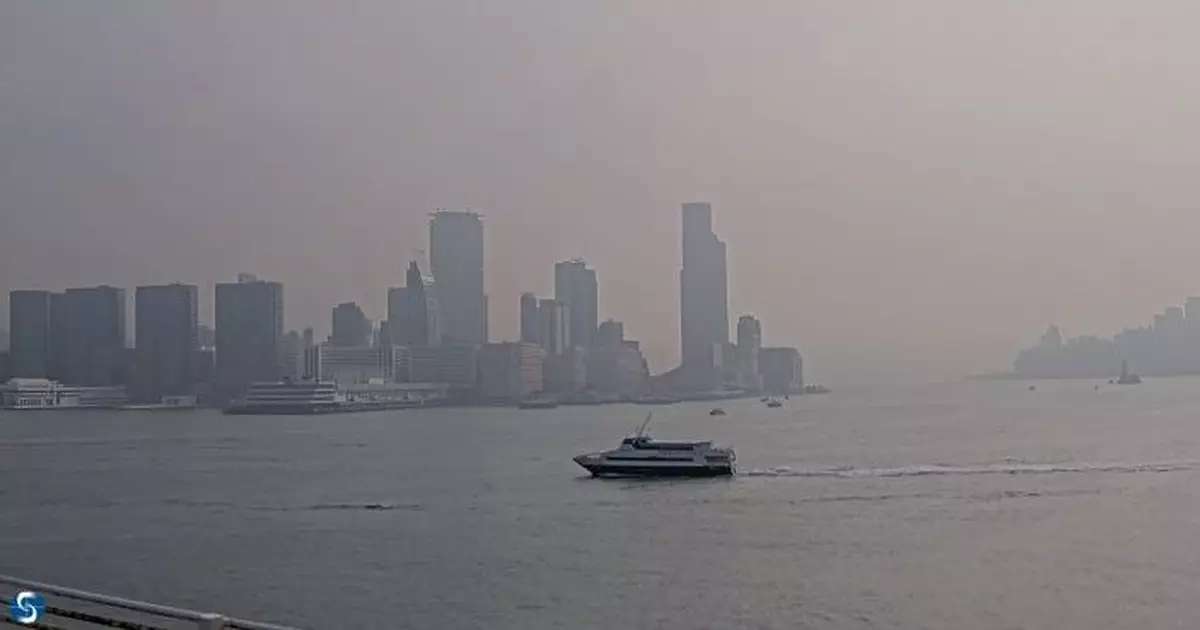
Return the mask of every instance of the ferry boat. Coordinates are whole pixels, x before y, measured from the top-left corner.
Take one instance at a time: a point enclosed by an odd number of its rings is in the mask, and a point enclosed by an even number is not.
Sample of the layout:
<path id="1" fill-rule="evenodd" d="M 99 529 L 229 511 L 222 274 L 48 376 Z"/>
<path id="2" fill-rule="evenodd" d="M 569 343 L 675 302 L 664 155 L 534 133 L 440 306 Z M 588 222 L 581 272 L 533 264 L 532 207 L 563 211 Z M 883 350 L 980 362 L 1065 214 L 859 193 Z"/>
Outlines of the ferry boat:
<path id="1" fill-rule="evenodd" d="M 256 382 L 249 387 L 243 399 L 224 410 L 227 415 L 289 415 L 331 413 L 347 410 L 347 399 L 339 391 L 336 383 L 328 381 L 302 380 L 286 380 L 275 382 Z"/>
<path id="2" fill-rule="evenodd" d="M 654 440 L 644 432 L 652 417 L 651 413 L 634 435 L 624 438 L 618 448 L 607 451 L 580 455 L 574 458 L 575 462 L 596 477 L 705 477 L 728 476 L 734 473 L 736 457 L 732 449 L 715 447 L 711 441 L 685 442 L 667 442 Z"/>
<path id="3" fill-rule="evenodd" d="M 103 409 L 115 409 L 126 403 L 127 399 L 124 387 L 116 386 L 99 386 L 91 387 L 63 385 L 57 381 L 40 378 L 13 378 L 0 387 L 0 408 L 7 410 Z"/>

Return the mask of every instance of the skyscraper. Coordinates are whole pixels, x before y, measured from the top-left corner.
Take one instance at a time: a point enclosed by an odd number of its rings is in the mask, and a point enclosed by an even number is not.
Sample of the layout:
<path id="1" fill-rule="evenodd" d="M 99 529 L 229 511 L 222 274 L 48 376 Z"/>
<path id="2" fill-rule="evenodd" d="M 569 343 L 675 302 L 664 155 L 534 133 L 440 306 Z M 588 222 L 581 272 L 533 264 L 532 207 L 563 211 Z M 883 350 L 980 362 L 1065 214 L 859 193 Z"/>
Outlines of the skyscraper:
<path id="1" fill-rule="evenodd" d="M 538 298 L 532 293 L 523 293 L 520 297 L 520 338 L 522 342 L 541 345 L 540 329 L 540 318 Z"/>
<path id="2" fill-rule="evenodd" d="M 578 259 L 556 263 L 555 268 L 555 299 L 567 305 L 569 309 L 570 344 L 588 349 L 594 344 L 598 321 L 598 289 L 595 271 L 587 267 L 584 261 Z"/>
<path id="3" fill-rule="evenodd" d="M 353 347 L 369 345 L 372 329 L 369 321 L 359 306 L 354 301 L 338 304 L 332 311 L 332 333 L 330 339 L 331 345 L 341 347 Z"/>
<path id="4" fill-rule="evenodd" d="M 406 286 L 389 289 L 388 298 L 388 327 L 393 344 L 412 347 L 419 346 L 435 346 L 440 344 L 441 340 L 440 312 L 437 287 L 433 279 L 423 276 L 416 261 L 411 261 L 406 273 Z"/>
<path id="5" fill-rule="evenodd" d="M 430 223 L 430 248 L 431 270 L 437 286 L 442 328 L 441 333 L 443 343 L 480 345 L 487 342 L 487 309 L 484 291 L 484 247 L 481 214 L 463 211 L 438 211 L 432 215 Z"/>
<path id="6" fill-rule="evenodd" d="M 726 254 L 726 245 L 712 231 L 712 209 L 709 203 L 684 203 L 682 209 L 682 268 L 680 274 L 681 300 L 681 366 L 684 380 L 689 387 L 704 389 L 714 386 L 718 380 L 721 348 L 729 341 Z"/>
<path id="7" fill-rule="evenodd" d="M 51 292 L 36 290 L 16 290 L 10 292 L 10 329 L 9 338 L 10 368 L 9 373 L 15 377 L 38 378 L 46 378 L 50 375 L 51 355 Z"/>
<path id="8" fill-rule="evenodd" d="M 193 285 L 173 284 L 169 285 L 137 287 L 135 294 L 135 337 L 133 398 L 144 401 L 157 402 L 165 396 L 185 396 L 194 394 L 196 378 L 196 353 L 198 349 L 198 288 Z"/>
<path id="9" fill-rule="evenodd" d="M 112 386 L 124 384 L 127 366 L 126 351 L 126 295 L 124 290 L 108 286 L 67 289 L 61 300 L 51 302 L 53 311 L 60 306 L 63 310 L 61 315 L 65 336 L 65 344 L 62 351 L 64 361 L 62 379 L 66 384 L 92 386 Z M 52 319 L 58 317 L 52 312 Z"/>
<path id="10" fill-rule="evenodd" d="M 261 281 L 247 274 L 239 274 L 237 283 L 217 283 L 215 304 L 216 318 L 216 365 L 219 395 L 225 400 L 236 398 L 253 382 L 278 380 L 283 374 L 283 336 L 284 332 L 283 287 L 279 282 Z"/>
<path id="11" fill-rule="evenodd" d="M 758 319 L 750 315 L 744 315 L 738 318 L 737 329 L 737 340 L 736 351 L 738 383 L 744 389 L 754 391 L 761 388 L 761 382 L 759 376 L 759 355 L 762 344 L 762 331 L 761 324 Z"/>
<path id="12" fill-rule="evenodd" d="M 542 347 L 548 356 L 556 356 L 564 354 L 572 347 L 569 324 L 569 307 L 561 301 L 553 299 L 544 299 L 539 302 L 539 331 Z"/>

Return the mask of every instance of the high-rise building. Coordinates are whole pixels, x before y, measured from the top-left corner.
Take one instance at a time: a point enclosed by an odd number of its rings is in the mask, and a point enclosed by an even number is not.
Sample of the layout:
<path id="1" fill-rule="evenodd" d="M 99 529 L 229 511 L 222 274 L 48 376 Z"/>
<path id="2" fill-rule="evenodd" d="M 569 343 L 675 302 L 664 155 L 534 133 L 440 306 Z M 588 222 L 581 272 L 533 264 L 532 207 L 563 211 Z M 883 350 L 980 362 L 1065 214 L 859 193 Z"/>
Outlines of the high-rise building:
<path id="1" fill-rule="evenodd" d="M 246 274 L 239 274 L 238 283 L 217 283 L 215 304 L 216 318 L 216 366 L 219 396 L 226 401 L 240 396 L 252 382 L 279 380 L 285 372 L 283 365 L 283 348 L 284 320 L 282 283 L 262 281 Z"/>
<path id="2" fill-rule="evenodd" d="M 480 393 L 485 399 L 518 401 L 543 390 L 543 365 L 545 354 L 542 349 L 532 343 L 509 342 L 483 345 L 479 352 Z"/>
<path id="3" fill-rule="evenodd" d="M 388 328 L 392 342 L 397 345 L 414 346 L 438 346 L 441 340 L 440 310 L 436 284 L 433 279 L 422 275 L 416 261 L 412 261 L 406 271 L 406 286 L 391 288 L 388 293 Z"/>
<path id="4" fill-rule="evenodd" d="M 738 385 L 744 389 L 754 391 L 761 389 L 761 383 L 758 364 L 762 343 L 762 330 L 760 321 L 752 315 L 744 315 L 738 318 L 737 329 L 736 362 L 738 379 Z"/>
<path id="5" fill-rule="evenodd" d="M 589 348 L 594 344 L 598 323 L 598 285 L 595 271 L 587 267 L 584 261 L 576 259 L 557 263 L 555 267 L 555 299 L 567 305 L 569 310 L 570 343 L 576 346 Z"/>
<path id="6" fill-rule="evenodd" d="M 520 338 L 522 342 L 541 345 L 540 324 L 540 315 L 538 298 L 532 293 L 523 293 L 520 297 Z"/>
<path id="7" fill-rule="evenodd" d="M 371 323 L 357 304 L 352 302 L 338 304 L 332 311 L 332 333 L 330 339 L 332 345 L 342 347 L 353 347 L 369 345 L 372 331 Z"/>
<path id="8" fill-rule="evenodd" d="M 67 289 L 56 307 L 52 299 L 52 311 L 59 306 L 63 309 L 62 320 L 65 330 L 64 362 L 62 380 L 67 384 L 89 386 L 115 386 L 124 384 L 128 367 L 126 351 L 126 303 L 125 290 L 108 286 Z"/>
<path id="9" fill-rule="evenodd" d="M 16 290 L 10 292 L 9 373 L 15 377 L 36 378 L 46 378 L 50 376 L 51 356 L 51 292 L 36 290 Z"/>
<path id="10" fill-rule="evenodd" d="M 70 322 L 67 297 L 65 293 L 53 293 L 50 297 L 50 350 L 49 379 L 65 382 L 68 376 L 68 363 L 70 359 L 68 355 L 69 333 Z"/>
<path id="11" fill-rule="evenodd" d="M 441 336 L 444 343 L 452 345 L 458 344 L 479 345 L 487 342 L 487 309 L 484 288 L 484 251 L 482 216 L 474 212 L 440 211 L 433 214 L 430 223 L 430 257 L 432 274 L 436 282 L 441 318 Z"/>
<path id="12" fill-rule="evenodd" d="M 608 344 L 600 345 L 588 351 L 586 361 L 586 379 L 588 389 L 603 394 L 625 396 L 633 396 L 644 392 L 649 378 L 648 366 L 640 350 L 640 345 L 635 341 L 622 340 L 615 345 Z"/>
<path id="13" fill-rule="evenodd" d="M 573 347 L 572 340 L 570 336 L 569 320 L 570 308 L 564 303 L 555 299 L 542 299 L 539 303 L 539 326 L 541 345 L 548 356 L 558 356 L 563 354 Z"/>
<path id="14" fill-rule="evenodd" d="M 759 355 L 759 362 L 763 391 L 772 395 L 785 395 L 802 391 L 804 382 L 802 357 L 797 349 L 793 347 L 775 347 L 771 348 L 762 348 Z"/>
<path id="15" fill-rule="evenodd" d="M 726 245 L 713 232 L 712 209 L 709 203 L 684 203 L 682 209 L 682 268 L 680 274 L 681 302 L 681 366 L 684 380 L 689 387 L 700 389 L 710 389 L 720 381 L 721 350 L 729 340 L 726 253 Z"/>
<path id="16" fill-rule="evenodd" d="M 172 284 L 166 285 L 138 287 L 135 292 L 135 346 L 133 399 L 156 403 L 166 396 L 190 396 L 195 394 L 198 341 L 198 289 L 195 285 Z"/>
<path id="17" fill-rule="evenodd" d="M 304 348 L 300 333 L 295 330 L 289 330 L 284 336 L 282 345 L 283 353 L 283 377 L 297 379 L 304 376 Z"/>
<path id="18" fill-rule="evenodd" d="M 619 348 L 623 346 L 624 342 L 624 327 L 622 322 L 611 320 L 607 320 L 599 325 L 594 346 L 598 348 Z"/>

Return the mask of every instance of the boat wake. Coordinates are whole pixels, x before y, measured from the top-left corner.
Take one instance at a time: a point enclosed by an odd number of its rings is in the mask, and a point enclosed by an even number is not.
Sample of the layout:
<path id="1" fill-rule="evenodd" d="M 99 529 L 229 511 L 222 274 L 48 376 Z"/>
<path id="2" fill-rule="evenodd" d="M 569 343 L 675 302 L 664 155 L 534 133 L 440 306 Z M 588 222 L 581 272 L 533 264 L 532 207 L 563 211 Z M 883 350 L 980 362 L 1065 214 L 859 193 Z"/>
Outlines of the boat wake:
<path id="1" fill-rule="evenodd" d="M 1109 473 L 1127 474 L 1140 473 L 1163 473 L 1196 470 L 1200 468 L 1200 461 L 1176 461 L 1168 462 L 1114 464 L 1011 464 L 976 466 L 957 466 L 940 464 L 927 466 L 912 466 L 893 468 L 857 468 L 851 467 L 824 469 L 795 469 L 788 467 L 749 470 L 738 474 L 745 477 L 882 478 L 931 476 L 1008 475 L 1031 475 Z"/>

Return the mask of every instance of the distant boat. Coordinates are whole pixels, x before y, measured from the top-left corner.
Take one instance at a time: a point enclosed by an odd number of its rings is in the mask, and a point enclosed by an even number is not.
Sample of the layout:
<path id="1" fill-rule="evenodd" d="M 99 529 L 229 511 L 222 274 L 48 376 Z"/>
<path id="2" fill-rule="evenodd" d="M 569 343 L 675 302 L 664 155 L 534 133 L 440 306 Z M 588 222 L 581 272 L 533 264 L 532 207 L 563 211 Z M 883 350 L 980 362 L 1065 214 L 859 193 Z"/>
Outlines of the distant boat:
<path id="1" fill-rule="evenodd" d="M 725 416 L 726 414 L 725 410 L 721 408 L 717 407 L 710 410 L 709 415 L 712 416 Z"/>
<path id="2" fill-rule="evenodd" d="M 767 407 L 772 408 L 778 408 L 783 406 L 783 402 L 776 398 L 771 398 L 766 404 Z"/>
<path id="3" fill-rule="evenodd" d="M 558 401 L 553 399 L 529 399 L 520 402 L 518 405 L 518 409 L 525 410 L 541 410 L 556 409 L 559 405 Z"/>
<path id="4" fill-rule="evenodd" d="M 819 384 L 809 384 L 804 386 L 803 393 L 812 395 L 823 394 L 827 394 L 831 392 L 829 388 Z"/>
<path id="5" fill-rule="evenodd" d="M 644 396 L 636 399 L 633 402 L 640 405 L 671 405 L 680 402 L 679 398 L 668 396 Z"/>
<path id="6" fill-rule="evenodd" d="M 1127 361 L 1123 360 L 1122 359 L 1121 372 L 1120 376 L 1116 382 L 1116 384 L 1125 385 L 1132 385 L 1141 384 L 1142 380 L 1140 376 L 1134 373 L 1130 373 L 1128 370 Z"/>

